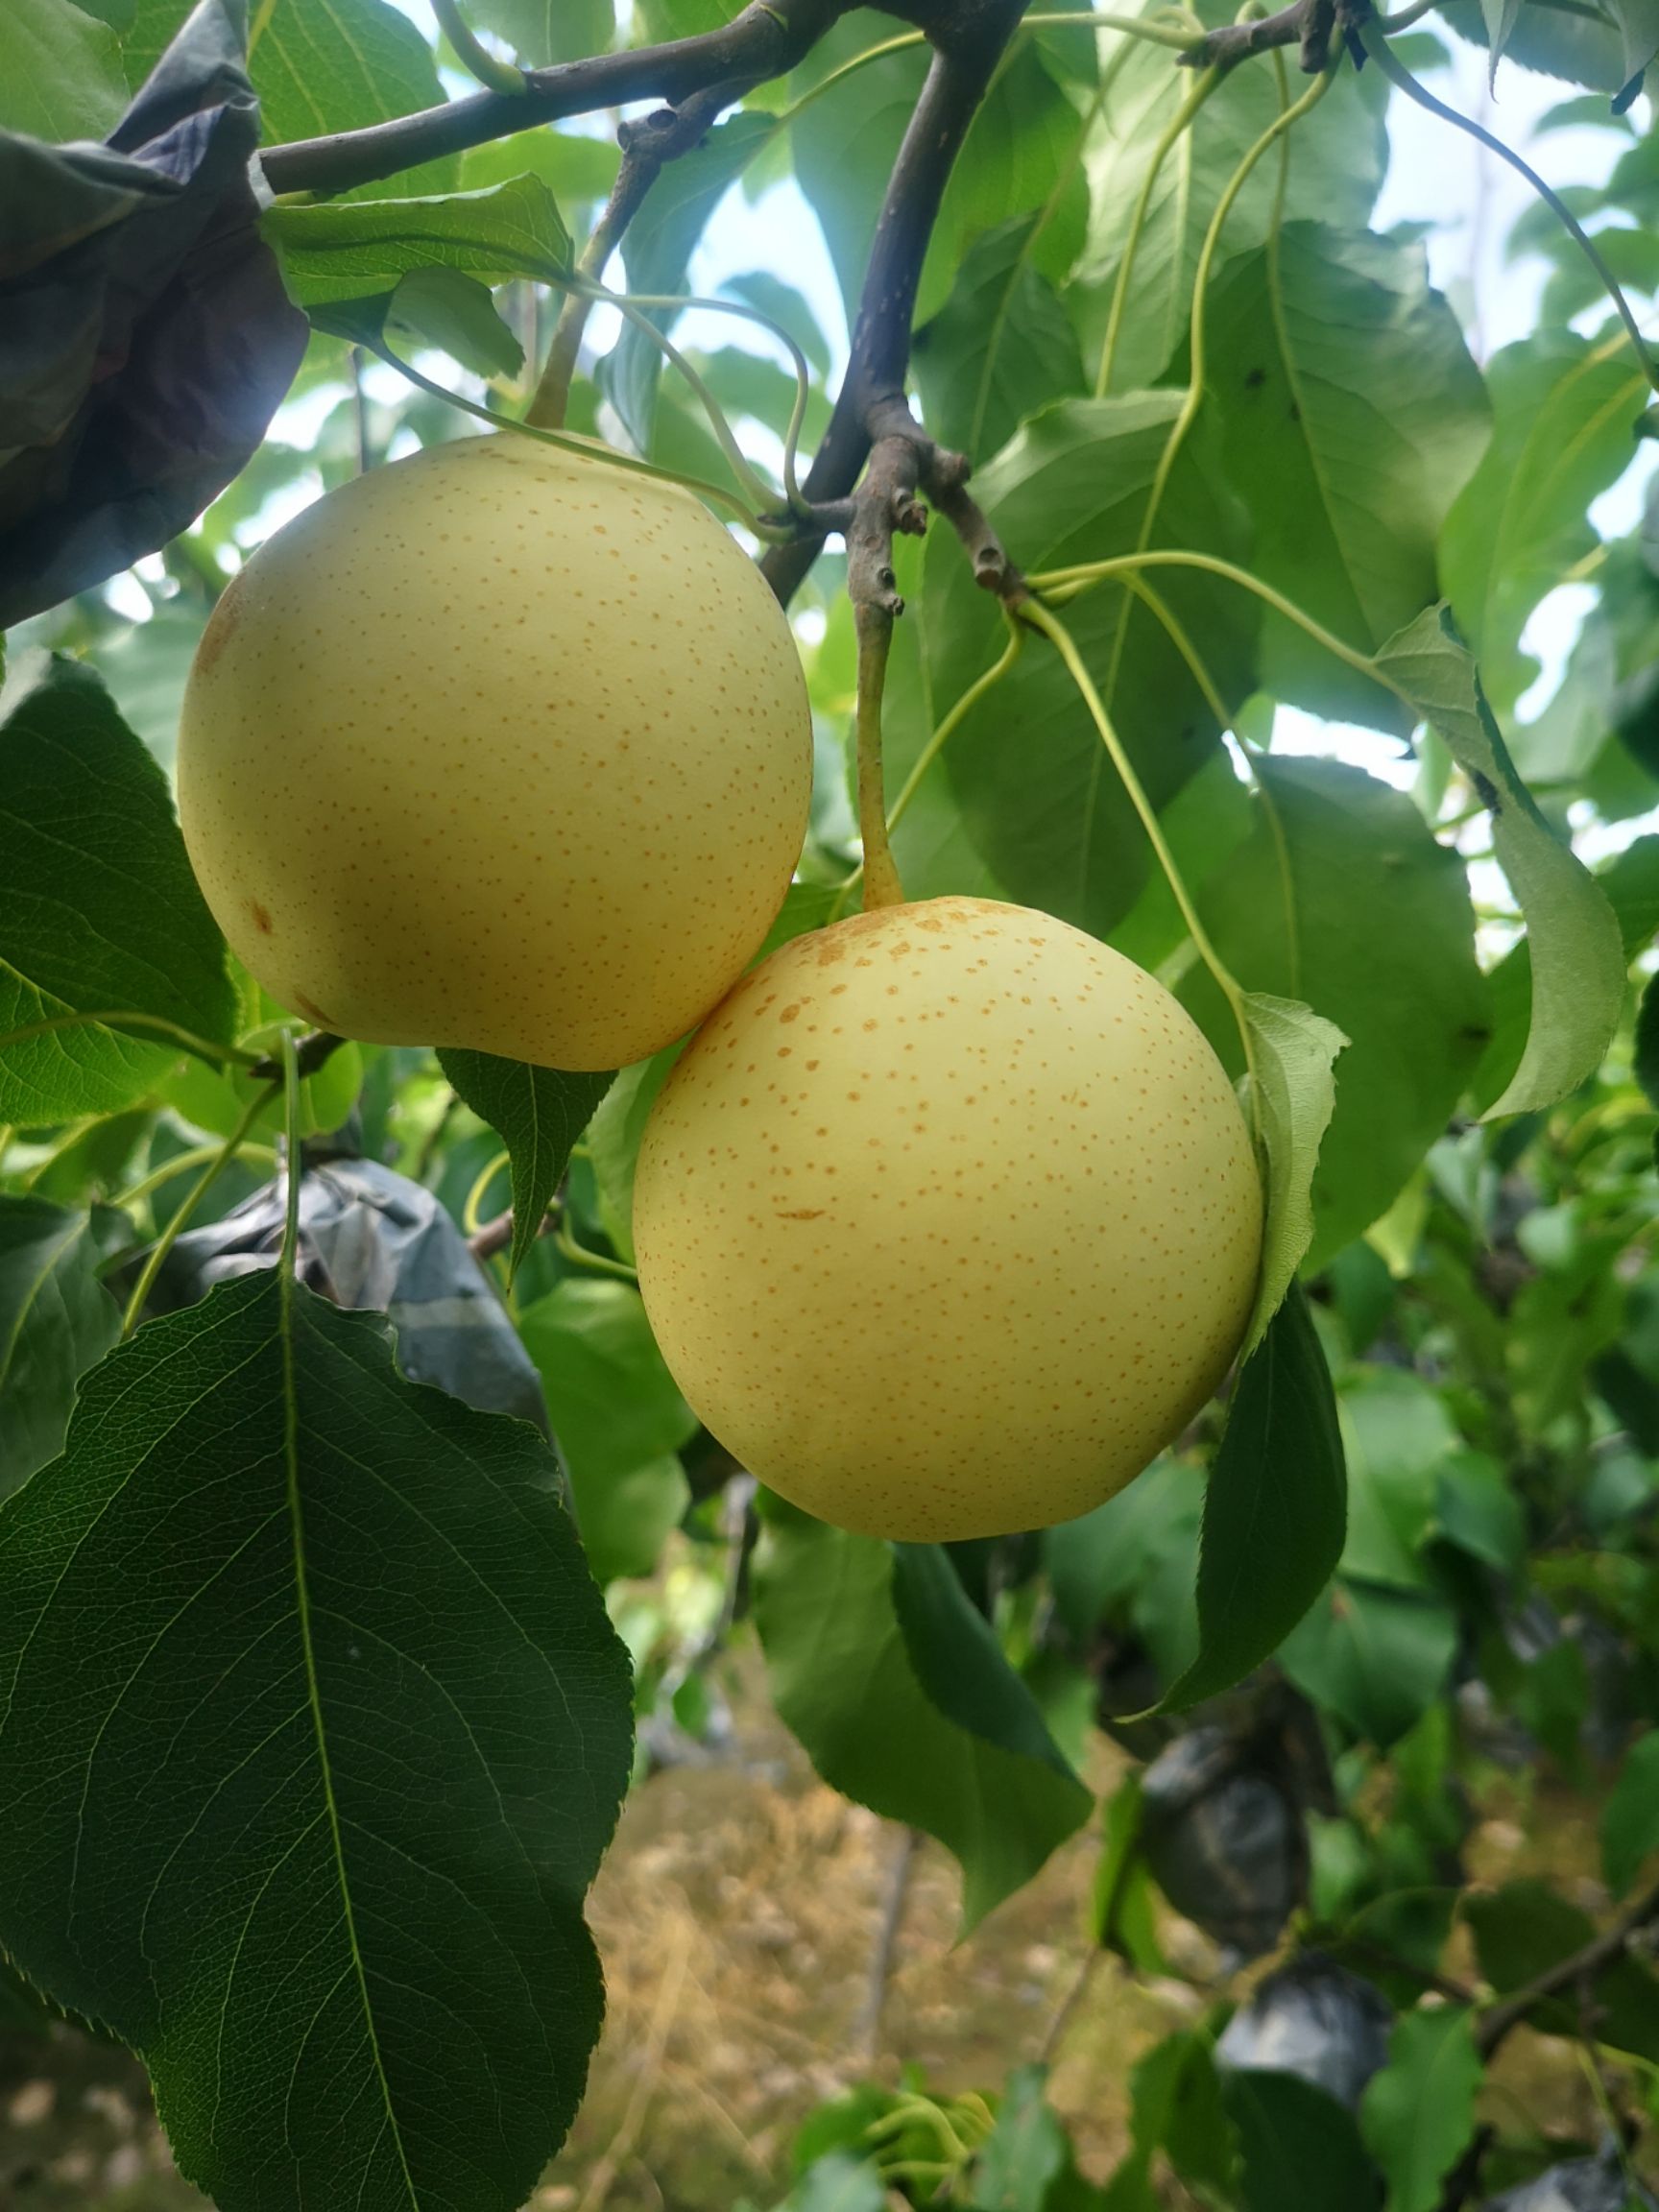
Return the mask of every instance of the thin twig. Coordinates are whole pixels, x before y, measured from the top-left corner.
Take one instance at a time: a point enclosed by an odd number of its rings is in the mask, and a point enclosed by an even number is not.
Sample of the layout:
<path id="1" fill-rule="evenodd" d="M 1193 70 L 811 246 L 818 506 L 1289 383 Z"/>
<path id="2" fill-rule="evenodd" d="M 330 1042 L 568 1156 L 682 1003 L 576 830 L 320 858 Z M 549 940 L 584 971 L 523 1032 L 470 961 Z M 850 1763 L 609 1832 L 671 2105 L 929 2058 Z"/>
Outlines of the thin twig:
<path id="1" fill-rule="evenodd" d="M 880 2029 L 910 1889 L 916 1853 L 921 1839 L 919 1831 L 910 1826 L 902 1830 L 888 1874 L 887 1887 L 880 1919 L 871 1956 L 864 1995 L 854 2031 L 854 2048 L 862 2064 L 871 2065 L 878 2055 Z"/>
<path id="2" fill-rule="evenodd" d="M 1475 2032 L 1475 2045 L 1483 2061 L 1488 2058 L 1538 2003 L 1595 1977 L 1625 1952 L 1636 1933 L 1659 1915 L 1659 1887 L 1657 1884 L 1626 1908 L 1613 1924 L 1581 1949 L 1562 1959 L 1490 2009 L 1481 2018 Z"/>

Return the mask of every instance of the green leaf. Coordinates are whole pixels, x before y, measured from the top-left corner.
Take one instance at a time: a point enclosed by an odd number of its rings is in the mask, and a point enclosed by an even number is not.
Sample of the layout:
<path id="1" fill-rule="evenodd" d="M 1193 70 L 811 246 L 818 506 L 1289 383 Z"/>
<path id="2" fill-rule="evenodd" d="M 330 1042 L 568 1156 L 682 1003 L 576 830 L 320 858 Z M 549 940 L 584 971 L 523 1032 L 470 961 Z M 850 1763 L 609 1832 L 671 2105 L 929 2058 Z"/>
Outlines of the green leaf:
<path id="1" fill-rule="evenodd" d="M 958 1724 L 932 1701 L 918 1675 L 896 1607 L 894 1551 L 887 1545 L 831 1527 L 770 1500 L 755 1567 L 755 1613 L 778 1710 L 830 1787 L 886 1816 L 922 1829 L 945 1844 L 962 1864 L 964 1933 L 1034 1875 L 1055 1848 L 1087 1820 L 1093 1799 L 1056 1752 L 1034 1758 Z M 927 1662 L 934 1681 L 950 1671 L 951 1652 L 944 1649 Z M 1006 1714 L 999 1711 L 992 1724 L 1006 1735 Z M 983 1653 L 971 1651 L 969 1663 L 977 1673 Z"/>
<path id="2" fill-rule="evenodd" d="M 1491 408 L 1452 308 L 1428 284 L 1424 248 L 1312 223 L 1292 223 L 1267 244 L 1229 262 L 1214 288 L 1207 320 L 1207 381 L 1220 411 L 1225 467 L 1256 523 L 1251 570 L 1351 645 L 1369 653 L 1437 596 L 1434 543 L 1453 498 L 1475 469 L 1489 435 Z M 1401 727 L 1399 702 L 1312 643 L 1302 630 L 1270 610 L 1262 626 L 1262 684 L 1271 694 L 1325 715 Z"/>
<path id="3" fill-rule="evenodd" d="M 1025 220 L 1027 232 L 1022 251 L 1037 273 L 1057 284 L 1067 278 L 1083 246 L 1089 223 L 1089 188 L 1078 158 L 1083 124 L 1077 105 L 1065 93 L 1034 40 L 1014 43 L 975 112 L 958 159 L 952 168 L 923 269 L 917 307 L 917 321 L 926 322 L 945 303 L 965 255 L 976 241 L 1017 220 Z"/>
<path id="4" fill-rule="evenodd" d="M 1410 800 L 1356 768 L 1329 760 L 1265 757 L 1255 760 L 1257 791 L 1251 835 L 1217 866 L 1198 897 L 1199 911 L 1223 959 L 1245 989 L 1305 1002 L 1347 1036 L 1334 1113 L 1311 1183 L 1315 1234 L 1309 1263 L 1317 1268 L 1385 1212 L 1454 1112 L 1488 1036 L 1488 993 L 1474 957 L 1474 919 L 1462 862 L 1438 845 Z M 1193 970 L 1179 993 L 1232 1072 L 1241 1071 L 1241 1054 L 1232 1012 L 1206 972 Z"/>
<path id="5" fill-rule="evenodd" d="M 1024 421 L 1052 401 L 1083 392 L 1085 382 L 1080 349 L 1070 323 L 1050 282 L 1032 264 L 1028 251 L 1035 219 L 1020 216 L 979 238 L 965 255 L 949 298 L 937 315 L 917 330 L 912 352 L 926 424 L 936 440 L 979 461 L 998 449 Z"/>
<path id="6" fill-rule="evenodd" d="M 1330 2094 L 1292 2073 L 1226 2069 L 1221 2076 L 1221 2101 L 1238 2132 L 1241 2168 L 1240 2206 L 1247 2212 L 1358 2212 L 1374 2200 L 1375 2175 L 1354 2116 Z"/>
<path id="7" fill-rule="evenodd" d="M 541 180 L 561 207 L 602 202 L 609 196 L 619 167 L 620 153 L 614 139 L 544 126 L 466 150 L 461 158 L 461 184 L 467 192 L 488 190 L 530 175 Z"/>
<path id="8" fill-rule="evenodd" d="M 93 670 L 67 658 L 28 656 L 13 669 L 0 707 L 8 710 L 0 724 L 0 1037 L 68 1012 L 132 1011 L 170 1021 L 216 1043 L 233 1035 L 236 1009 L 222 941 L 191 873 L 164 775 L 120 717 Z M 135 1096 L 176 1054 L 90 1024 L 0 1048 L 0 1119 L 30 1125 L 112 1110 Z"/>
<path id="9" fill-rule="evenodd" d="M 1034 2064 L 1017 2067 L 1009 2078 L 998 2109 L 995 2128 L 977 2156 L 966 2200 L 973 2212 L 1063 2212 L 1094 2201 L 1092 2191 L 1084 2197 L 1067 2133 L 1044 2096 L 1048 2068 Z"/>
<path id="10" fill-rule="evenodd" d="M 533 1429 L 397 1378 L 382 1318 L 344 1311 L 264 1269 L 145 1328 L 86 1378 L 64 1455 L 0 1510 L 0 1780 L 11 1814 L 0 1836 L 0 1943 L 63 2006 L 104 2023 L 145 2058 L 180 2170 L 228 2212 L 340 2200 L 390 2212 L 509 2212 L 522 2202 L 573 2114 L 602 2009 L 599 1970 L 580 1907 L 613 1826 L 631 1763 L 629 1670 L 557 1498 L 554 1455 Z"/>
<path id="11" fill-rule="evenodd" d="M 22 4 L 0 9 L 0 128 L 53 142 L 102 138 L 128 104 L 117 36 L 108 23 L 66 0 L 22 0 Z"/>
<path id="12" fill-rule="evenodd" d="M 1349 1042 L 1342 1032 L 1301 1003 L 1247 992 L 1243 1004 L 1267 1159 L 1267 1199 L 1261 1283 L 1240 1355 L 1246 1359 L 1256 1350 L 1285 1298 L 1314 1235 L 1311 1189 L 1321 1144 L 1336 1103 L 1334 1062 Z"/>
<path id="13" fill-rule="evenodd" d="M 1238 2149 L 1236 2129 L 1224 2105 L 1222 2089 L 1209 2036 L 1182 2032 L 1166 2037 L 1141 2057 L 1131 2070 L 1130 2154 L 1107 2185 L 1103 2212 L 1156 2212 L 1166 2200 L 1151 2180 L 1154 2155 L 1162 2151 L 1180 2178 L 1203 2190 L 1206 2201 L 1232 2201 L 1236 2185 Z"/>
<path id="14" fill-rule="evenodd" d="M 281 256 L 286 283 L 295 300 L 308 308 L 335 301 L 365 300 L 393 292 L 409 273 L 437 265 L 463 270 L 488 281 L 540 276 L 569 266 L 571 242 L 554 197 L 541 177 L 519 176 L 486 190 L 425 198 L 333 201 L 314 205 L 284 205 L 269 208 L 261 221 L 264 233 Z"/>
<path id="15" fill-rule="evenodd" d="M 80 1376 L 103 1356 L 118 1335 L 120 1311 L 97 1278 L 98 1252 L 87 1216 L 32 1196 L 0 1196 L 0 1498 L 18 1487 L 60 1450 Z"/>
<path id="16" fill-rule="evenodd" d="M 801 349 L 810 367 L 821 377 L 828 377 L 830 364 L 830 349 L 811 305 L 800 291 L 769 271 L 755 271 L 726 278 L 721 291 L 752 305 L 784 328 Z"/>
<path id="17" fill-rule="evenodd" d="M 1609 1887 L 1617 1897 L 1626 1895 L 1647 1857 L 1659 1848 L 1659 1734 L 1647 1734 L 1633 1743 L 1601 1814 L 1600 1834 L 1603 1869 Z"/>
<path id="18" fill-rule="evenodd" d="M 1010 673 L 963 720 L 942 757 L 962 830 L 1006 893 L 1104 937 L 1132 906 L 1153 865 L 1143 831 L 1064 665 L 1043 639 L 1031 639 Z M 974 491 L 1017 563 L 1035 570 L 1136 551 L 1161 461 L 1182 397 L 1162 391 L 1102 401 L 1068 399 L 1035 417 L 974 479 Z M 1099 586 L 1068 608 L 1066 619 L 1154 805 L 1162 809 L 1216 753 L 1220 732 L 1188 665 L 1148 609 L 1117 583 Z M 1007 632 L 992 596 L 979 589 L 950 532 L 934 530 L 926 541 L 922 622 L 926 687 L 936 721 L 1002 653 Z M 1156 588 L 1201 651 L 1223 701 L 1240 702 L 1253 685 L 1257 605 L 1249 595 L 1190 571 L 1160 570 Z M 1159 506 L 1158 542 L 1224 554 L 1239 550 L 1240 513 L 1217 489 L 1213 462 L 1203 435 L 1187 439 Z"/>
<path id="19" fill-rule="evenodd" d="M 926 76 L 926 57 L 918 49 L 882 56 L 811 102 L 791 120 L 789 137 L 797 181 L 819 220 L 852 325 L 886 182 Z M 894 36 L 891 19 L 869 9 L 856 9 L 832 25 L 787 82 L 791 106 L 837 68 Z"/>
<path id="20" fill-rule="evenodd" d="M 1058 1614 L 1071 1635 L 1086 1640 L 1105 1616 L 1126 1615 L 1168 1682 L 1185 1669 L 1197 1646 L 1195 1580 L 1204 1489 L 1196 1467 L 1187 1459 L 1170 1456 L 1159 1460 L 1121 1491 L 1089 1514 L 1043 1532 L 1044 1556 Z"/>
<path id="21" fill-rule="evenodd" d="M 1424 1588 L 1429 1580 L 1417 1555 L 1433 1529 L 1441 1476 L 1458 1449 L 1458 1434 L 1441 1396 L 1407 1369 L 1362 1365 L 1344 1378 L 1338 1396 L 1349 1481 L 1349 1520 L 1342 1560 L 1344 1573 L 1370 1581 L 1408 1589 Z"/>
<path id="22" fill-rule="evenodd" d="M 264 140 L 279 142 L 356 130 L 397 116 L 444 105 L 445 96 L 431 49 L 414 24 L 387 0 L 274 0 L 271 8 L 253 11 L 250 43 L 250 70 L 260 100 Z M 412 191 L 441 192 L 455 184 L 458 163 L 445 156 L 358 188 L 350 197 L 358 200 Z"/>
<path id="23" fill-rule="evenodd" d="M 1387 2183 L 1386 2212 L 1433 2212 L 1440 2200 L 1440 2184 L 1467 2147 L 1475 2129 L 1475 2099 L 1483 2081 L 1483 2068 L 1474 2043 L 1469 2009 L 1448 2005 L 1433 2011 L 1416 2010 L 1399 2019 L 1390 2036 L 1388 2065 L 1368 2083 L 1361 2104 L 1360 2127 L 1364 2141 L 1382 2170 Z"/>
<path id="24" fill-rule="evenodd" d="M 434 266 L 414 270 L 400 279 L 387 306 L 383 328 L 409 351 L 408 340 L 437 346 L 478 377 L 516 376 L 523 368 L 524 354 L 519 341 L 498 313 L 489 288 L 454 268 Z"/>
<path id="25" fill-rule="evenodd" d="M 1238 68 L 1230 71 L 1164 161 L 1154 181 L 1127 292 L 1126 310 L 1108 389 L 1117 392 L 1158 381 L 1185 344 L 1197 260 L 1211 219 L 1242 156 L 1280 111 L 1280 93 L 1272 69 Z M 1192 77 L 1157 45 L 1137 41 L 1122 60 L 1116 51 L 1128 40 L 1101 37 L 1106 94 L 1088 133 L 1086 161 L 1094 201 L 1089 240 L 1070 297 L 1092 382 L 1100 359 L 1118 268 L 1155 145 L 1192 88 Z M 1360 78 L 1345 70 L 1286 141 L 1283 215 L 1363 229 L 1386 169 L 1385 88 L 1373 71 Z M 1222 237 L 1229 256 L 1261 245 L 1272 229 L 1281 190 L 1282 156 L 1276 152 L 1258 163 L 1234 204 Z M 1197 13 L 1212 26 L 1234 18 L 1230 0 L 1205 0 Z"/>
<path id="26" fill-rule="evenodd" d="M 1141 1773 L 1132 1767 L 1103 1807 L 1102 1848 L 1096 1863 L 1091 1902 L 1091 1937 L 1097 1947 L 1113 1950 L 1139 1974 L 1153 1975 L 1168 1971 L 1157 1938 L 1154 1885 L 1140 1846 L 1144 1806 Z"/>
<path id="27" fill-rule="evenodd" d="M 1339 1717 L 1357 1735 L 1385 1750 L 1414 1726 L 1443 1687 L 1456 1649 L 1458 1623 L 1451 1608 L 1430 1596 L 1339 1577 L 1323 1602 L 1285 1640 L 1278 1660 L 1287 1677 L 1314 1702 Z"/>
<path id="28" fill-rule="evenodd" d="M 1431 725 L 1474 783 L 1490 815 L 1495 853 L 1527 920 L 1531 955 L 1532 1007 L 1526 1049 L 1503 1093 L 1485 1111 L 1486 1119 L 1540 1109 L 1570 1094 L 1599 1067 L 1622 1013 L 1626 965 L 1617 917 L 1597 883 L 1567 845 L 1555 838 L 1517 774 L 1483 693 L 1476 663 L 1456 636 L 1444 609 L 1431 609 L 1391 640 L 1377 657 L 1377 665 Z"/>
<path id="29" fill-rule="evenodd" d="M 519 1314 L 519 1334 L 541 1377 L 556 1437 L 570 1473 L 577 1523 L 595 1576 L 600 1582 L 651 1574 L 665 1536 L 684 1515 L 689 1494 L 677 1454 L 699 1427 L 661 1358 L 637 1291 L 622 1281 L 569 1277 Z"/>
<path id="30" fill-rule="evenodd" d="M 1624 347 L 1611 353 L 1565 331 L 1551 330 L 1503 349 L 1487 367 L 1495 416 L 1494 433 L 1486 454 L 1448 515 L 1440 544 L 1440 575 L 1460 631 L 1479 662 L 1484 688 L 1500 712 L 1508 711 L 1537 670 L 1520 649 L 1520 636 L 1534 607 L 1599 541 L 1586 515 L 1590 502 L 1621 475 L 1633 456 L 1632 428 L 1650 392 Z"/>
<path id="31" fill-rule="evenodd" d="M 525 68 L 540 68 L 609 51 L 615 35 L 615 12 L 611 0 L 468 0 L 467 13 L 475 28 L 494 34 L 504 42 L 517 62 Z"/>
<path id="32" fill-rule="evenodd" d="M 777 126 L 772 116 L 747 111 L 729 116 L 689 152 L 661 169 L 625 233 L 622 250 L 628 291 L 646 295 L 679 295 L 685 291 L 689 260 L 709 221 L 727 190 L 771 137 Z M 662 369 L 662 354 L 630 323 L 602 365 L 602 385 L 640 454 L 653 451 L 657 396 Z M 656 310 L 651 320 L 664 329 L 674 322 L 674 310 Z"/>
<path id="33" fill-rule="evenodd" d="M 890 2200 L 878 2168 L 868 2160 L 854 2157 L 845 2151 L 833 2151 L 814 2162 L 779 2207 L 777 2212 L 883 2212 Z"/>
<path id="34" fill-rule="evenodd" d="M 1232 1685 L 1271 1653 L 1311 1605 L 1341 1556 L 1346 1512 L 1343 1452 L 1329 1371 L 1305 1297 L 1293 1284 L 1258 1349 L 1239 1374 L 1206 1500 L 1197 1584 L 1199 1654 L 1163 1700 L 1161 1710 L 1182 1710 Z"/>
<path id="35" fill-rule="evenodd" d="M 445 1078 L 467 1106 L 496 1130 L 509 1149 L 515 1231 L 509 1260 L 510 1282 L 540 1234 L 544 1216 L 567 1166 L 570 1152 L 613 1080 L 610 1073 L 574 1073 L 534 1066 L 470 1050 L 445 1047 L 437 1056 Z"/>

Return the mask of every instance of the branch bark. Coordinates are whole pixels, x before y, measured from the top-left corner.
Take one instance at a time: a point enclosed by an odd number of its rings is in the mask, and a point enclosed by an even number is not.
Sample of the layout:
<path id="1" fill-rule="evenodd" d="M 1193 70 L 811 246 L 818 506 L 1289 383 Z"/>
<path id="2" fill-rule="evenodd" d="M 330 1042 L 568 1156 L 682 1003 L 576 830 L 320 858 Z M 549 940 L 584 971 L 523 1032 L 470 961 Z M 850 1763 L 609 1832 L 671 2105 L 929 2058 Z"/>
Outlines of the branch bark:
<path id="1" fill-rule="evenodd" d="M 794 67 L 854 0 L 753 0 L 731 22 L 709 33 L 647 48 L 597 56 L 525 74 L 524 93 L 482 92 L 364 129 L 270 147 L 260 158 L 266 181 L 274 193 L 306 191 L 330 195 L 541 124 L 651 98 L 673 104 L 714 85 L 728 85 L 730 99 Z"/>
<path id="2" fill-rule="evenodd" d="M 897 404 L 910 420 L 903 397 L 916 301 L 926 255 L 950 172 L 999 60 L 1026 6 L 1026 0 L 968 0 L 950 11 L 949 25 L 926 25 L 937 45 L 934 58 L 894 166 L 874 239 L 853 336 L 849 370 L 802 491 L 811 503 L 839 501 L 852 493 L 882 426 L 878 413 Z M 822 535 L 808 534 L 793 543 L 771 549 L 760 565 L 781 603 L 786 605 L 825 543 Z"/>
<path id="3" fill-rule="evenodd" d="M 1299 65 L 1307 74 L 1317 74 L 1327 66 L 1331 36 L 1335 22 L 1334 0 L 1293 0 L 1293 4 L 1264 17 L 1227 24 L 1211 31 L 1201 41 L 1176 57 L 1176 66 L 1201 69 L 1215 65 L 1229 67 L 1250 56 L 1294 43 L 1300 47 Z"/>

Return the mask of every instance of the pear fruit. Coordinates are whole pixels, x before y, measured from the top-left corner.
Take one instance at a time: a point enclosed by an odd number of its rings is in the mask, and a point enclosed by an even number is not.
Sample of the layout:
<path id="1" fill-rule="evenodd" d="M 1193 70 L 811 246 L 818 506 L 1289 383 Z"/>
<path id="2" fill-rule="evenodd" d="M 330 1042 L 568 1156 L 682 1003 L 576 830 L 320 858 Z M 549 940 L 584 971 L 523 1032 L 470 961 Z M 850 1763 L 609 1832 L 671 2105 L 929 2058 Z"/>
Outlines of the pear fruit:
<path id="1" fill-rule="evenodd" d="M 626 1065 L 680 1037 L 724 996 L 756 953 L 782 901 L 805 832 L 811 780 L 811 723 L 803 674 L 786 620 L 757 571 L 723 526 L 687 493 L 589 454 L 499 434 L 432 446 L 329 492 L 260 547 L 223 595 L 200 645 L 183 704 L 178 762 L 180 821 L 197 878 L 233 950 L 274 998 L 322 1026 L 363 1041 L 461 1046 L 573 1070 Z"/>
<path id="2" fill-rule="evenodd" d="M 1188 1424 L 1227 1373 L 1252 1309 L 1261 1253 L 1263 1194 L 1249 1135 L 1227 1073 L 1190 1017 L 1154 978 L 1099 942 L 1044 913 L 973 898 L 883 907 L 785 944 L 733 990 L 678 1063 L 647 1121 L 634 1193 L 634 1238 L 644 1305 L 676 1382 L 706 1425 L 755 1475 L 813 1515 L 857 1532 L 907 1541 L 956 1540 L 1050 1525 L 1084 1513 L 1123 1486 Z"/>

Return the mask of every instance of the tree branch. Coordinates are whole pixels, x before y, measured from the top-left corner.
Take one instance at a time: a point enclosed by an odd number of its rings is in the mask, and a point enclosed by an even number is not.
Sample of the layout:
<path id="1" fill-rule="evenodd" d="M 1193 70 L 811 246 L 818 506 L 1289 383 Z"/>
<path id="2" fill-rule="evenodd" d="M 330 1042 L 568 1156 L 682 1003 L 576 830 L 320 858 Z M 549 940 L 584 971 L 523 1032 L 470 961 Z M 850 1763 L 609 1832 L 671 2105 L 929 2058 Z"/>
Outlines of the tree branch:
<path id="1" fill-rule="evenodd" d="M 1659 1887 L 1658 1884 L 1633 1902 L 1609 1928 L 1577 1951 L 1562 1959 L 1485 2013 L 1475 2031 L 1475 2045 L 1482 2060 L 1489 2059 L 1498 2047 L 1537 2004 L 1577 1984 L 1592 1984 L 1599 1973 L 1623 1954 L 1637 1931 L 1659 1916 Z"/>
<path id="2" fill-rule="evenodd" d="M 1300 45 L 1299 66 L 1308 74 L 1318 74 L 1328 65 L 1330 37 L 1334 24 L 1334 0 L 1293 0 L 1291 4 L 1265 17 L 1231 23 L 1212 30 L 1201 41 L 1176 57 L 1176 66 L 1202 69 L 1214 65 L 1229 67 L 1252 55 L 1292 44 Z"/>
<path id="3" fill-rule="evenodd" d="M 803 489 L 812 503 L 841 501 L 852 493 L 877 438 L 884 433 L 879 411 L 897 406 L 920 437 L 903 398 L 914 313 L 926 251 L 952 167 L 1002 53 L 1023 12 L 1027 0 L 963 0 L 945 26 L 926 25 L 938 47 L 895 163 L 875 234 L 853 337 L 848 373 Z M 823 547 L 823 535 L 807 534 L 796 542 L 771 549 L 760 565 L 781 602 L 786 605 Z"/>
<path id="4" fill-rule="evenodd" d="M 794 67 L 854 0 L 753 0 L 729 23 L 705 35 L 626 52 L 589 57 L 541 70 L 526 71 L 524 93 L 483 92 L 361 130 L 271 147 L 260 156 L 264 175 L 273 193 L 307 191 L 330 195 L 541 124 L 650 98 L 673 104 L 716 84 L 730 85 L 730 99 Z"/>

